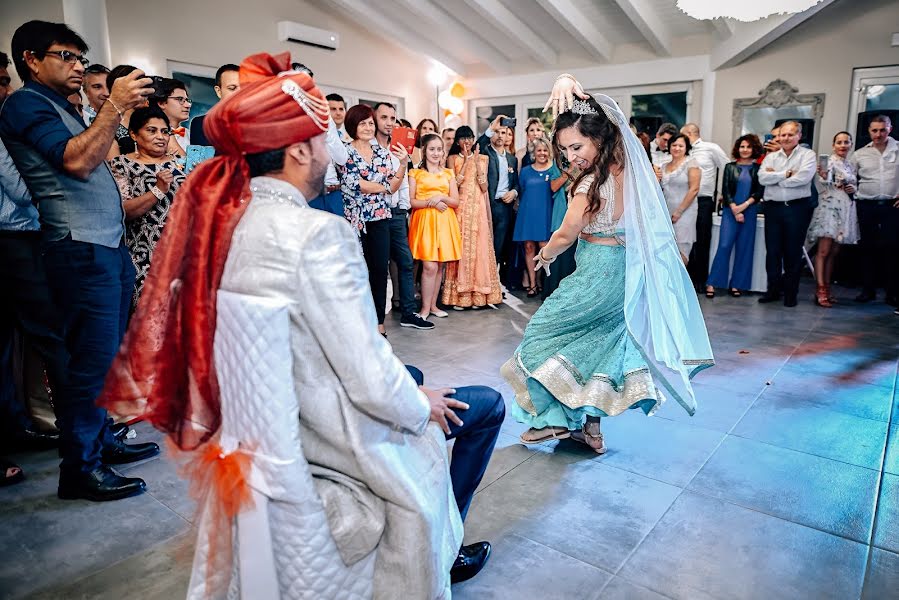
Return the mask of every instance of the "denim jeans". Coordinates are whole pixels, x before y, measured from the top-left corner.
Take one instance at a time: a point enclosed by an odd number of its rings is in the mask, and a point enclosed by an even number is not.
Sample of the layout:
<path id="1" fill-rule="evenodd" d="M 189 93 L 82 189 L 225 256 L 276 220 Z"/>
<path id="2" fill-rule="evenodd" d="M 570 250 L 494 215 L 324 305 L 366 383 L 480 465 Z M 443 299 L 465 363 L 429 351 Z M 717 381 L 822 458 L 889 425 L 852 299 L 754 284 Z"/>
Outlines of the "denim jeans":
<path id="1" fill-rule="evenodd" d="M 51 293 L 63 319 L 65 344 L 70 356 L 68 374 L 61 400 L 56 406 L 60 437 L 61 470 L 65 472 L 90 471 L 99 466 L 102 445 L 111 441 L 106 410 L 96 406 L 95 401 L 103 387 L 106 374 L 118 349 L 126 330 L 131 298 L 134 290 L 135 271 L 129 252 L 122 241 L 116 249 L 68 238 L 44 244 L 44 264 Z"/>
<path id="2" fill-rule="evenodd" d="M 451 397 L 470 405 L 466 411 L 455 411 L 463 422 L 461 427 L 450 422 L 450 434 L 446 436 L 448 440 L 455 440 L 450 468 L 450 473 L 454 494 L 462 519 L 466 518 L 473 496 L 484 475 L 500 431 L 505 415 L 505 406 L 502 395 L 497 391 L 485 386 L 458 387 Z M 424 385 L 424 377 L 421 371 L 413 366 L 406 366 L 419 386 Z"/>

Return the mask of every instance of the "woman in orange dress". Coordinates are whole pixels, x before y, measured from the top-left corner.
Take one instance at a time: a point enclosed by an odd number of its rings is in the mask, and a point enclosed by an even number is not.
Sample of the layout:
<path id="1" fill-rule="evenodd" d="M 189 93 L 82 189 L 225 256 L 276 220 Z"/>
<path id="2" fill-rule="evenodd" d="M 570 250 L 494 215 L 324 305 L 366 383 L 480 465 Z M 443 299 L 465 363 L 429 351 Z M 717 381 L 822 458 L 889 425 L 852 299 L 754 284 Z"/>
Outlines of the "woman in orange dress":
<path id="1" fill-rule="evenodd" d="M 461 259 L 461 233 L 454 209 L 459 206 L 458 189 L 453 171 L 442 167 L 444 163 L 444 150 L 442 138 L 435 133 L 422 137 L 421 144 L 423 158 L 420 167 L 409 172 L 409 188 L 412 210 L 409 232 L 409 244 L 413 257 L 422 262 L 421 290 L 422 302 L 419 316 L 425 319 L 431 314 L 440 319 L 449 315 L 437 307 L 437 298 L 444 264 Z"/>
<path id="2" fill-rule="evenodd" d="M 447 265 L 442 298 L 443 304 L 457 308 L 478 308 L 488 305 L 495 305 L 502 302 L 502 293 L 497 272 L 493 244 L 491 215 L 487 195 L 487 156 L 480 155 L 479 148 L 475 143 L 474 132 L 468 126 L 461 126 L 456 132 L 453 147 L 450 151 L 450 160 L 459 189 L 460 205 L 456 212 L 461 232 L 462 244 L 461 260 Z"/>

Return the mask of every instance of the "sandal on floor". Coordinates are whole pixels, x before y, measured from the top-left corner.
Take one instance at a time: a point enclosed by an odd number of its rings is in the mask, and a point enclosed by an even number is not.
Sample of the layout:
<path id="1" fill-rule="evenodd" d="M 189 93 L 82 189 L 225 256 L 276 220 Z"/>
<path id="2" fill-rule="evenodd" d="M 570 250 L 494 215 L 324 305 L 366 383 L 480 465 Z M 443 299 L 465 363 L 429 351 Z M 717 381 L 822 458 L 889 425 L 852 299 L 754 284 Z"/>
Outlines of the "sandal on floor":
<path id="1" fill-rule="evenodd" d="M 607 450 L 604 444 L 603 434 L 599 430 L 599 424 L 596 422 L 595 427 L 590 427 L 588 432 L 588 425 L 594 425 L 585 423 L 582 429 L 569 432 L 571 439 L 585 444 L 594 450 L 598 454 L 603 455 Z M 595 428 L 595 434 L 593 431 Z"/>
<path id="2" fill-rule="evenodd" d="M 528 298 L 533 298 L 537 296 L 537 290 L 536 286 L 532 286 L 534 287 L 530 287 L 526 288 L 527 292 L 527 294 L 526 294 Z"/>
<path id="3" fill-rule="evenodd" d="M 531 428 L 520 435 L 520 441 L 525 444 L 537 444 L 554 439 L 558 440 L 570 438 L 570 431 L 564 428 L 545 427 L 540 429 Z"/>
<path id="4" fill-rule="evenodd" d="M 715 296 L 715 291 L 714 289 L 710 290 L 706 289 L 704 293 L 705 293 L 705 297 L 709 299 L 713 299 Z"/>
<path id="5" fill-rule="evenodd" d="M 736 289 L 731 289 L 729 292 L 730 296 L 735 297 L 740 297 L 742 296 L 742 292 L 740 290 Z"/>
<path id="6" fill-rule="evenodd" d="M 25 478 L 24 471 L 17 465 L 4 459 L 0 458 L 0 473 L 2 473 L 2 477 L 0 477 L 0 487 L 10 486 L 22 482 Z M 14 473 L 10 475 L 10 471 L 14 471 Z"/>

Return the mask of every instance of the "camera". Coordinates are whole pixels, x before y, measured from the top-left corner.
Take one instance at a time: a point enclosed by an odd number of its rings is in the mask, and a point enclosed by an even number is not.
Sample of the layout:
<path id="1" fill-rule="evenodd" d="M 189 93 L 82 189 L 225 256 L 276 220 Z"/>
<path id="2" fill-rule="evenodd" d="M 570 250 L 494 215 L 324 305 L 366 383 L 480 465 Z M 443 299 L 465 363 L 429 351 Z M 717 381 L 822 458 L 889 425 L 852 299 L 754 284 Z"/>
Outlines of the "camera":
<path id="1" fill-rule="evenodd" d="M 517 123 L 517 118 L 511 118 L 507 117 L 500 120 L 500 125 L 503 127 L 515 128 Z"/>

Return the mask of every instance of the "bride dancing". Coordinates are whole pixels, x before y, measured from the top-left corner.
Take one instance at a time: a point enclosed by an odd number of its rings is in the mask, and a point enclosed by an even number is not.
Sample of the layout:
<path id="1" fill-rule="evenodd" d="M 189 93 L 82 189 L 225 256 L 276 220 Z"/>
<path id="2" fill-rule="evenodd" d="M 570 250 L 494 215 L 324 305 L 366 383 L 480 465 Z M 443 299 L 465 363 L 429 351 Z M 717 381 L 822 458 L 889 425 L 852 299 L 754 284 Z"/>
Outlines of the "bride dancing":
<path id="1" fill-rule="evenodd" d="M 536 268 L 549 270 L 556 257 L 576 242 L 576 268 L 534 314 L 514 355 L 500 370 L 515 391 L 516 401 L 511 414 L 531 428 L 520 436 L 525 444 L 572 437 L 601 453 L 606 452 L 599 420 L 637 407 L 650 415 L 664 400 L 663 393 L 674 398 L 692 415 L 696 407 L 690 379 L 701 370 L 714 364 L 708 336 L 692 284 L 682 263 L 663 196 L 645 152 L 616 103 L 606 96 L 589 97 L 573 76 L 564 74 L 557 79 L 546 107 L 558 115 L 553 132 L 553 143 L 581 173 L 571 187 L 571 200 L 563 223 L 535 258 Z"/>

